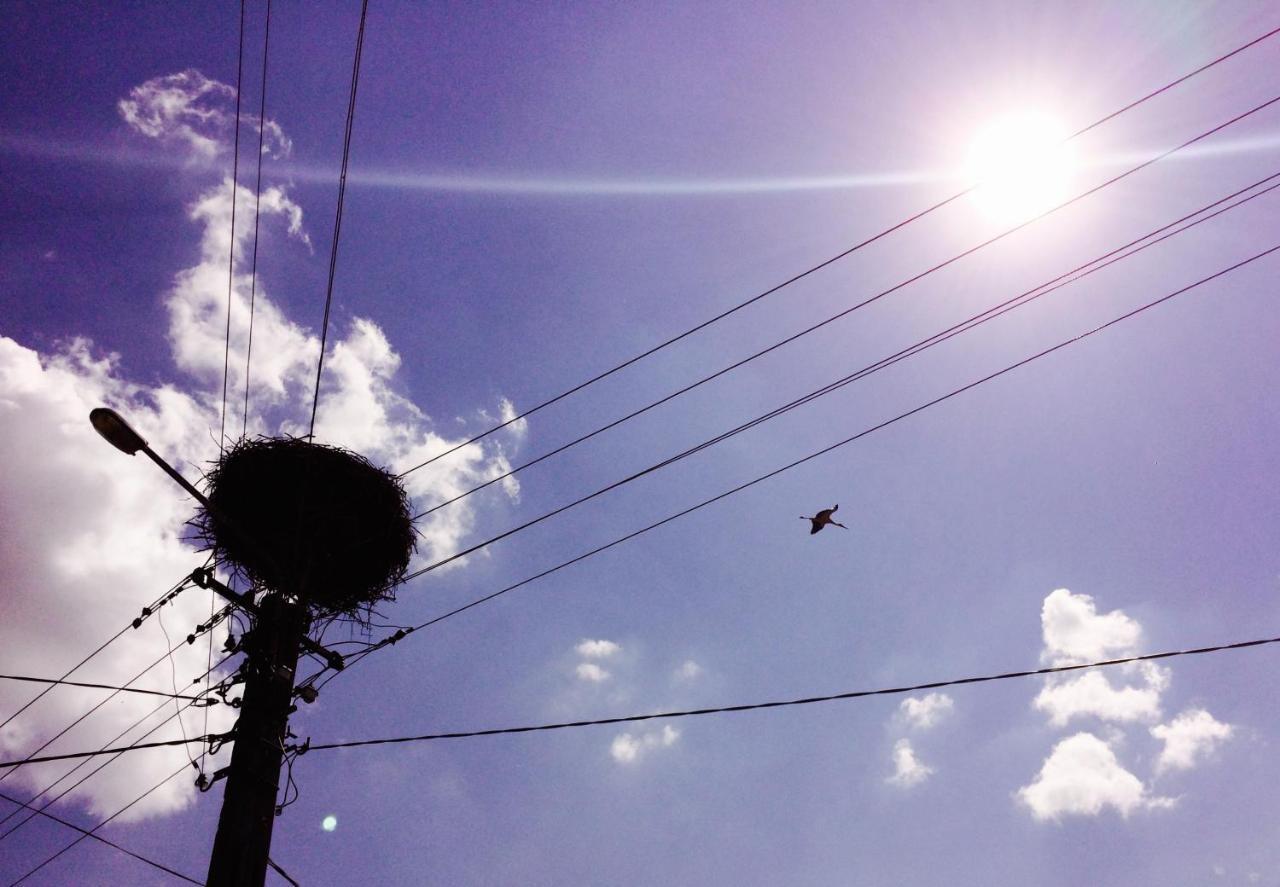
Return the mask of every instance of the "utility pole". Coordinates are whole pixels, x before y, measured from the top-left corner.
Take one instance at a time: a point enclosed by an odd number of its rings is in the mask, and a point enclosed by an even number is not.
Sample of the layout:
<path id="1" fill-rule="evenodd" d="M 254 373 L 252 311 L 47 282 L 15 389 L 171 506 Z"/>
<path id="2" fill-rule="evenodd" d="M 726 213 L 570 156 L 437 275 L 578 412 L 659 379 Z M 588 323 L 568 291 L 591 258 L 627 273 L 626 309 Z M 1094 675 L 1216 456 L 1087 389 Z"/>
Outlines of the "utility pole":
<path id="1" fill-rule="evenodd" d="M 234 743 L 207 880 L 208 887 L 260 887 L 265 881 L 282 765 L 299 648 L 307 627 L 307 615 L 305 607 L 275 592 L 258 601 L 259 619 L 246 641 L 248 666 L 239 719 L 234 731 Z"/>

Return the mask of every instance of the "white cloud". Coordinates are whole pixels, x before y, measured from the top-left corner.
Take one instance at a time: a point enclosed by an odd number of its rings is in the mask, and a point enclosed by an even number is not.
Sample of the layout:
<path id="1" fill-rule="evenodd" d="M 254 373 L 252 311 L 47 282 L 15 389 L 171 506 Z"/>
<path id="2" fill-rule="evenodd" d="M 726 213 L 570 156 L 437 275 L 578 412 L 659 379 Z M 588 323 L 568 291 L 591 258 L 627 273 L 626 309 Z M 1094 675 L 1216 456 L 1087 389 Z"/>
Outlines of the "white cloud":
<path id="1" fill-rule="evenodd" d="M 1120 764 L 1109 744 L 1091 733 L 1082 732 L 1062 740 L 1055 746 L 1033 783 L 1018 790 L 1018 796 L 1037 820 L 1057 820 L 1065 815 L 1096 816 L 1109 806 L 1125 817 L 1137 810 L 1173 806 L 1174 799 L 1152 797 L 1139 779 Z"/>
<path id="2" fill-rule="evenodd" d="M 619 652 L 621 648 L 619 644 L 612 641 L 602 639 L 598 640 L 585 639 L 575 646 L 576 653 L 585 658 L 608 658 Z"/>
<path id="3" fill-rule="evenodd" d="M 1218 721 L 1204 709 L 1193 709 L 1181 713 L 1168 724 L 1152 727 L 1150 731 L 1153 736 L 1163 741 L 1164 745 L 1156 764 L 1157 773 L 1172 769 L 1189 769 L 1196 763 L 1197 759 L 1212 752 L 1216 746 L 1230 738 L 1233 732 L 1233 726 Z"/>
<path id="4" fill-rule="evenodd" d="M 1092 597 L 1085 594 L 1074 594 L 1066 589 L 1057 589 L 1045 598 L 1042 608 L 1042 627 L 1045 650 L 1043 657 L 1054 664 L 1071 664 L 1122 657 L 1135 651 L 1141 638 L 1141 626 L 1118 609 L 1099 616 Z"/>
<path id="5" fill-rule="evenodd" d="M 703 668 L 696 662 L 692 660 L 687 660 L 677 667 L 674 673 L 674 679 L 685 682 L 694 680 L 700 676 L 703 672 Z"/>
<path id="6" fill-rule="evenodd" d="M 1075 717 L 1095 716 L 1103 720 L 1124 722 L 1157 720 L 1160 716 L 1160 697 L 1168 685 L 1168 672 L 1151 663 L 1139 663 L 1127 673 L 1138 675 L 1143 685 L 1115 687 L 1108 675 L 1100 671 L 1087 672 L 1070 678 L 1050 680 L 1033 701 L 1034 707 L 1048 714 L 1052 725 L 1062 727 Z"/>
<path id="7" fill-rule="evenodd" d="M 895 744 L 892 755 L 894 766 L 894 773 L 885 780 L 894 785 L 904 788 L 910 788 L 924 781 L 934 772 L 933 768 L 922 763 L 916 756 L 909 739 L 904 738 L 898 740 Z"/>
<path id="8" fill-rule="evenodd" d="M 607 680 L 611 673 L 594 663 L 584 662 L 578 664 L 576 670 L 577 676 L 582 680 L 594 683 L 599 683 Z"/>
<path id="9" fill-rule="evenodd" d="M 168 340 L 183 382 L 145 385 L 129 381 L 119 356 L 96 354 L 88 339 L 74 339 L 43 355 L 0 335 L 0 538 L 0 585 L 6 597 L 0 639 L 7 667 L 20 674 L 61 674 L 205 558 L 181 540 L 183 525 L 195 508 L 176 487 L 143 458 L 129 459 L 103 442 L 88 425 L 88 410 L 103 404 L 121 411 L 158 452 L 194 480 L 199 468 L 217 455 L 216 430 L 219 426 L 228 284 L 230 181 L 198 194 L 189 212 L 199 246 L 197 264 L 179 272 L 164 301 L 169 315 Z M 359 317 L 331 336 L 316 432 L 319 441 L 346 445 L 398 472 L 456 443 L 435 431 L 430 418 L 394 388 L 400 359 L 377 324 Z M 268 281 L 257 280 L 249 434 L 306 430 L 319 337 L 289 320 L 270 297 Z M 140 86 L 120 107 L 126 121 L 149 136 L 185 141 L 198 151 L 216 151 L 230 88 L 187 71 Z M 98 815 L 112 812 L 185 761 L 181 748 L 131 757 L 129 766 L 107 767 L 71 795 Z M 454 495 L 510 467 L 494 447 L 474 444 L 405 479 L 416 504 L 429 504 Z M 30 753 L 102 695 L 60 688 L 0 731 L 0 752 L 9 757 Z M 165 651 L 155 618 L 123 637 L 91 665 L 95 681 L 124 683 Z M 49 752 L 96 747 L 156 706 L 156 699 L 119 697 L 49 748 Z M 249 288 L 245 226 L 237 226 L 237 259 L 232 289 L 231 390 L 243 392 Z M 463 501 L 421 523 L 420 560 L 450 554 L 472 528 L 474 507 Z M 177 778 L 120 817 L 126 821 L 179 809 L 194 798 L 193 776 Z M 176 641 L 209 614 L 208 594 L 188 591 L 164 611 L 166 625 Z M 268 188 L 261 199 L 265 237 L 273 220 L 283 220 L 290 235 L 305 241 L 301 211 L 280 188 Z M 205 671 L 205 650 L 199 642 L 174 653 L 179 683 Z M 52 766 L 21 768 L 10 780 L 33 789 L 66 770 Z M 2 682 L 0 712 L 13 712 L 35 694 L 24 685 Z M 135 683 L 139 688 L 171 691 L 167 664 Z M 210 731 L 229 729 L 231 712 L 208 709 Z M 184 722 L 188 735 L 203 732 L 204 710 Z M 238 435 L 240 413 L 233 395 L 228 425 Z M 148 738 L 178 738 L 177 723 Z M 250 193 L 241 188 L 239 199 L 252 206 Z"/>
<path id="10" fill-rule="evenodd" d="M 634 763 L 653 750 L 669 747 L 679 739 L 680 732 L 670 725 L 666 725 L 661 729 L 640 734 L 622 733 L 614 738 L 610 747 L 610 754 L 618 763 L 629 764 Z"/>
<path id="11" fill-rule="evenodd" d="M 208 78 L 194 68 L 182 72 L 154 78 L 132 89 L 128 97 L 118 102 L 117 109 L 125 121 L 135 130 L 151 138 L 185 144 L 198 158 L 211 159 L 228 147 L 235 124 L 234 106 L 236 93 L 231 86 Z M 277 156 L 287 156 L 292 145 L 276 122 L 268 120 L 265 125 L 264 152 Z M 240 122 L 243 127 L 256 129 L 256 123 L 246 114 Z"/>
<path id="12" fill-rule="evenodd" d="M 923 730 L 933 727 L 954 710 L 954 703 L 951 697 L 944 693 L 933 692 L 921 697 L 909 697 L 900 702 L 899 713 L 911 728 Z"/>

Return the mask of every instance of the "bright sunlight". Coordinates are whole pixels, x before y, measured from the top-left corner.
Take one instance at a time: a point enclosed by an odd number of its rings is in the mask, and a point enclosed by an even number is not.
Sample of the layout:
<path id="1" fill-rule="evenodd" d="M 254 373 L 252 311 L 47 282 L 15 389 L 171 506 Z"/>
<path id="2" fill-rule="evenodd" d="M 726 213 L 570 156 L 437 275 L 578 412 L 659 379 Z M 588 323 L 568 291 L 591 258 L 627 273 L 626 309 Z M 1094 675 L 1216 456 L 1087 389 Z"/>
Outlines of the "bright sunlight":
<path id="1" fill-rule="evenodd" d="M 1021 222 L 1067 199 L 1075 164 L 1073 145 L 1064 142 L 1069 134 L 1060 122 L 1049 115 L 1038 112 L 1022 112 L 1002 116 L 991 121 L 978 132 L 971 143 L 966 168 L 966 179 L 976 186 L 973 196 L 982 212 L 997 222 L 1009 224 Z"/>

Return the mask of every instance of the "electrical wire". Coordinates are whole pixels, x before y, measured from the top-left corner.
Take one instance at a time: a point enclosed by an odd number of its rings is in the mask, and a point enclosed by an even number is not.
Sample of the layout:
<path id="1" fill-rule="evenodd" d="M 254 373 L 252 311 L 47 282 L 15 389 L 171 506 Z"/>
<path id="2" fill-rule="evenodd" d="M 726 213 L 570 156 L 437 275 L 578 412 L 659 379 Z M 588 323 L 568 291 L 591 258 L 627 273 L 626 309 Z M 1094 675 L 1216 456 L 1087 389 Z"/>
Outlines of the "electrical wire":
<path id="1" fill-rule="evenodd" d="M 129 686 L 166 659 L 178 648 L 179 644 L 171 648 L 164 654 L 125 683 L 124 687 L 114 691 L 72 722 L 71 724 L 49 739 L 33 752 L 33 756 L 21 761 L 11 762 L 5 766 L 9 768 L 0 776 L 0 781 L 6 779 L 20 767 L 27 763 L 34 763 L 50 760 L 49 758 L 34 757 L 91 715 Z M 227 607 L 221 612 L 225 614 L 231 607 Z"/>
<path id="2" fill-rule="evenodd" d="M 231 203 L 230 236 L 228 270 L 228 289 L 224 354 L 224 374 L 222 390 L 221 423 L 219 438 L 219 453 L 223 452 L 226 439 L 226 413 L 228 385 L 232 304 L 234 285 L 234 266 L 235 224 L 238 182 L 239 135 L 240 129 L 244 36 L 245 0 L 240 0 L 239 32 L 237 64 L 236 100 L 233 157 L 233 173 L 231 181 Z"/>
<path id="3" fill-rule="evenodd" d="M 1 792 L 0 798 L 17 805 L 21 808 L 31 809 L 37 814 L 79 832 L 83 835 L 115 849 L 131 857 L 169 874 L 193 884 L 201 885 L 205 882 L 194 879 L 163 864 L 130 850 L 115 842 L 98 835 L 56 815 L 40 810 L 36 810 L 27 803 Z"/>
<path id="4" fill-rule="evenodd" d="M 533 406 L 454 446 L 448 448 L 401 473 L 402 477 L 483 439 L 640 361 L 785 288 L 969 194 L 978 186 L 975 184 L 916 213 L 868 238 L 784 281 L 767 289 L 672 337 L 572 387 Z M 1280 34 L 1280 28 L 1275 28 L 1225 53 L 1083 127 L 1064 139 L 1064 143 L 1073 140 L 1254 46 Z"/>
<path id="5" fill-rule="evenodd" d="M 806 328 L 707 375 L 598 428 L 452 498 L 415 515 L 416 520 L 518 472 L 532 466 L 675 399 L 804 337 L 987 247 L 1042 219 L 1094 194 L 1280 101 L 1279 95 L 1133 167 L 988 239 Z M 457 553 L 433 565 L 430 570 L 463 556 L 493 541 L 489 541 Z"/>
<path id="6" fill-rule="evenodd" d="M 101 653 L 128 631 L 139 627 L 166 598 L 176 594 L 189 587 L 190 579 L 188 575 L 172 586 L 149 605 L 143 608 L 141 616 L 121 629 L 114 635 L 62 675 L 57 681 L 63 681 Z M 52 690 L 55 684 L 51 684 L 0 723 L 1 730 L 15 718 L 22 714 Z"/>
<path id="7" fill-rule="evenodd" d="M 185 764 L 176 771 L 121 808 L 89 830 L 83 832 L 80 836 L 10 884 L 10 887 L 14 887 L 27 879 L 71 849 L 87 837 L 92 837 L 97 830 L 103 827 L 170 781 L 182 773 L 186 768 Z M 193 880 L 183 875 L 176 875 L 187 880 Z"/>
<path id="8" fill-rule="evenodd" d="M 308 751 L 314 751 L 451 739 L 550 731 L 564 729 L 638 722 L 789 707 L 878 696 L 897 695 L 956 686 L 1054 674 L 1256 647 L 1280 643 L 1280 636 L 1264 639 L 1127 657 L 1108 660 L 929 682 L 912 685 L 869 690 L 858 690 L 826 695 L 715 707 L 536 725 L 438 733 L 410 736 L 312 744 Z"/>
<path id="9" fill-rule="evenodd" d="M 338 195 L 329 267 L 327 288 L 313 402 L 308 437 L 313 438 L 325 349 L 326 345 L 335 277 L 349 156 L 367 14 L 368 0 L 363 0 L 354 56 L 344 138 L 343 154 L 340 173 Z"/>
<path id="10" fill-rule="evenodd" d="M 840 378 L 751 420 L 656 463 L 434 563 L 419 572 L 427 572 L 479 550 L 643 477 L 670 466 L 741 433 L 895 364 L 1055 291 L 1249 202 L 1280 187 L 1278 183 L 1243 198 L 1239 196 L 1280 177 L 1278 172 L 1203 207 L 1054 278 L 878 361 Z M 1193 221 L 1187 221 L 1237 197 L 1239 201 Z"/>
<path id="11" fill-rule="evenodd" d="M 245 385 L 244 405 L 241 438 L 247 436 L 247 423 L 249 407 L 250 377 L 256 297 L 256 272 L 258 253 L 260 218 L 260 201 L 262 177 L 262 160 L 264 148 L 265 126 L 265 104 L 267 96 L 269 44 L 272 0 L 267 0 L 265 18 L 259 123 L 259 134 L 255 191 L 253 247 L 251 269 L 251 293 L 246 354 Z"/>
<path id="12" fill-rule="evenodd" d="M 382 647 L 393 645 L 408 635 L 466 611 L 653 530 L 820 457 L 986 383 L 1094 335 L 1170 300 L 1280 250 L 1277 244 L 1110 320 L 924 403 L 780 467 L 595 548 L 520 581 L 491 593 L 406 630 L 399 631 L 349 660 L 344 674 L 355 664 Z M 403 582 L 408 581 L 424 571 L 407 574 Z"/>
<path id="13" fill-rule="evenodd" d="M 196 700 L 201 697 L 185 695 L 165 693 L 161 691 L 148 690 L 95 683 L 70 681 L 59 679 L 43 678 L 27 676 L 0 674 L 0 680 L 7 680 L 94 689 L 115 690 L 121 692 L 157 696 L 181 700 Z"/>

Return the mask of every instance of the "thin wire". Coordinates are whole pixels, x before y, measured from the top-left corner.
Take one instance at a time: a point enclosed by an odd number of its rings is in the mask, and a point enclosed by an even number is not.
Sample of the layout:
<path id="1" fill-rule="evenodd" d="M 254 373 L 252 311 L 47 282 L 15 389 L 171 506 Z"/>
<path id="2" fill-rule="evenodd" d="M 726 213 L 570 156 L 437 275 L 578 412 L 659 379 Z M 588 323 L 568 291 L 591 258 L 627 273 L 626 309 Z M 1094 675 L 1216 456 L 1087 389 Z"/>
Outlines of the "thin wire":
<path id="1" fill-rule="evenodd" d="M 1054 278 L 895 353 L 825 385 L 753 419 L 556 508 L 425 568 L 422 572 L 429 571 L 524 530 L 643 477 L 675 464 L 741 433 L 818 399 L 1007 313 L 1190 229 L 1276 189 L 1280 183 L 1261 190 L 1215 212 L 1190 222 L 1155 239 L 1150 239 L 1254 188 L 1280 177 L 1278 172 L 1222 198 Z M 1131 249 L 1145 240 L 1149 242 Z"/>
<path id="2" fill-rule="evenodd" d="M 242 429 L 242 438 L 247 436 L 247 423 L 249 407 L 250 377 L 256 295 L 256 270 L 258 255 L 260 212 L 260 201 L 262 177 L 262 159 L 264 147 L 265 123 L 265 106 L 268 80 L 267 75 L 268 65 L 271 10 L 271 0 L 267 0 L 265 19 L 265 25 L 259 122 L 259 136 L 255 193 L 253 246 L 251 270 L 251 295 L 246 356 L 245 389 Z"/>
<path id="3" fill-rule="evenodd" d="M 221 414 L 221 424 L 219 438 L 219 452 L 223 453 L 226 437 L 226 413 L 229 370 L 229 362 L 232 304 L 234 284 L 234 258 L 236 202 L 238 183 L 238 169 L 240 118 L 244 36 L 245 0 L 240 0 L 239 34 L 237 68 L 236 105 L 233 156 L 233 173 L 231 185 L 232 203 L 231 207 L 228 286 L 224 356 L 224 371 Z"/>
<path id="4" fill-rule="evenodd" d="M 0 782 L 7 778 L 25 763 L 36 763 L 51 759 L 34 757 L 91 715 L 129 686 L 166 659 L 178 646 L 174 646 L 168 651 L 125 683 L 124 687 L 114 691 L 83 714 L 61 731 L 43 743 L 40 747 L 36 749 L 32 756 L 22 761 L 11 762 L 6 765 L 9 769 L 4 773 L 0 775 Z M 228 606 L 223 612 L 230 609 Z"/>
<path id="5" fill-rule="evenodd" d="M 438 504 L 414 516 L 416 520 L 488 486 L 622 424 L 748 364 L 857 311 L 993 244 L 1040 220 L 1096 193 L 1161 160 L 1166 158 L 1279 101 L 1278 96 L 1151 158 L 1065 201 L 888 288 L 775 343 L 699 379 L 519 466 L 470 490 Z M 455 554 L 433 565 L 432 569 L 484 546 L 487 542 Z"/>
<path id="6" fill-rule="evenodd" d="M 294 887 L 300 887 L 300 884 L 286 872 L 275 862 L 268 856 L 268 865 L 272 868 L 290 884 Z"/>
<path id="7" fill-rule="evenodd" d="M 190 883 L 200 885 L 204 883 L 181 873 L 163 864 L 128 849 L 115 842 L 100 836 L 54 814 L 49 813 L 43 810 L 37 810 L 29 804 L 0 791 L 0 797 L 23 808 L 31 809 L 37 814 L 79 832 L 84 835 L 158 869 Z"/>
<path id="8" fill-rule="evenodd" d="M 1102 661 L 935 681 L 907 686 L 843 692 L 834 694 L 764 702 L 567 722 L 515 727 L 510 727 L 316 744 L 310 745 L 309 752 L 324 750 L 439 740 L 550 731 L 563 729 L 639 722 L 797 706 L 877 696 L 894 695 L 964 685 L 1057 674 L 1067 672 L 1249 648 L 1280 643 L 1280 636 L 1264 639 L 1127 657 Z"/>
<path id="9" fill-rule="evenodd" d="M 176 716 L 179 724 L 180 732 L 184 740 L 187 738 L 184 721 L 181 714 L 184 709 L 175 697 L 174 704 Z M 171 684 L 176 698 L 177 691 L 176 666 L 173 655 L 173 648 L 171 647 L 168 657 L 171 673 Z M 162 613 L 157 613 L 158 622 L 164 635 L 166 646 L 170 646 L 169 636 L 164 626 Z M 193 756 L 187 755 L 192 766 L 202 773 L 204 756 L 201 752 L 201 763 L 197 764 Z M 205 714 L 206 726 L 203 733 L 207 734 L 207 708 Z M 211 668 L 211 646 L 210 642 L 209 668 Z M 208 635 L 212 638 L 212 624 Z"/>
<path id="10" fill-rule="evenodd" d="M 778 284 L 765 290 L 698 324 L 524 411 L 519 413 L 479 434 L 441 452 L 401 473 L 402 477 L 493 434 L 658 352 L 760 300 L 765 298 L 967 195 L 977 187 L 977 183 L 931 206 Z M 1080 129 L 1065 139 L 1064 143 L 1073 140 L 1248 49 L 1280 33 L 1280 28 L 1275 28 L 1129 103 Z"/>
<path id="11" fill-rule="evenodd" d="M 166 693 L 160 691 L 148 690 L 95 683 L 69 681 L 61 679 L 56 679 L 4 674 L 0 674 L 0 680 L 7 680 L 94 689 L 114 690 L 122 692 L 158 696 L 181 700 L 196 700 L 201 697 Z"/>
<path id="12" fill-rule="evenodd" d="M 1280 248 L 1278 244 L 1270 248 L 1209 275 L 1093 328 L 958 388 L 907 411 L 785 465 L 595 548 L 557 565 L 434 618 L 374 645 L 370 650 L 349 660 L 344 673 L 354 664 L 381 647 L 393 644 L 409 634 L 430 626 L 637 537 L 833 451 L 1060 350 L 1103 331 L 1180 295 L 1271 254 Z M 425 571 L 418 571 L 405 576 L 404 583 Z"/>
<path id="13" fill-rule="evenodd" d="M 78 663 L 63 674 L 59 680 L 64 680 L 98 655 L 132 628 L 137 627 L 130 623 L 121 629 L 114 635 Z M 168 596 L 179 592 L 187 587 L 190 581 L 189 577 L 185 577 L 143 609 L 143 615 L 139 619 L 139 624 Z M 2 729 L 37 702 L 53 689 L 53 683 L 0 723 L 0 729 Z"/>
<path id="14" fill-rule="evenodd" d="M 56 761 L 89 758 L 121 752 L 180 746 L 199 742 L 225 740 L 229 734 L 209 734 L 181 739 L 132 744 L 128 746 L 106 748 L 93 751 L 67 753 L 0 762 L 0 768 L 16 768 L 25 764 L 44 763 Z"/>
<path id="15" fill-rule="evenodd" d="M 308 437 L 313 438 L 325 349 L 326 345 L 335 277 L 350 148 L 367 13 L 368 0 L 363 0 L 354 56 L 344 138 L 344 143 L 329 270 L 315 387 Z"/>
<path id="16" fill-rule="evenodd" d="M 82 834 L 71 843 L 55 853 L 12 883 L 9 887 L 14 887 L 34 874 L 88 837 L 92 837 L 94 832 L 103 827 L 183 772 L 186 768 L 185 763 L 179 769 L 108 817 L 89 830 Z M 193 880 L 175 872 L 174 874 L 187 880 Z"/>

